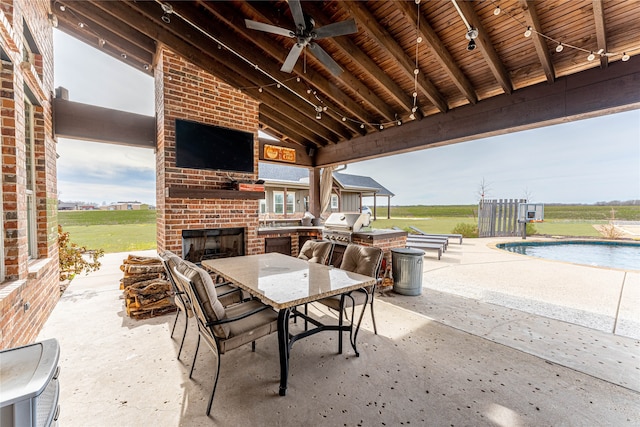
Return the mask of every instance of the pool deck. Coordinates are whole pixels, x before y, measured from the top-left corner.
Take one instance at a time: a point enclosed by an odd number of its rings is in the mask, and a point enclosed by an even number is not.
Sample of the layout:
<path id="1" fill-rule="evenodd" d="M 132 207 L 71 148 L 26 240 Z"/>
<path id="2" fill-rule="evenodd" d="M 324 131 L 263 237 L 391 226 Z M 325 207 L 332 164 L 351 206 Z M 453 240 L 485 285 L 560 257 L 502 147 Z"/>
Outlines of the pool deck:
<path id="1" fill-rule="evenodd" d="M 571 323 L 618 335 L 640 339 L 640 271 L 595 267 L 543 259 L 508 252 L 495 247 L 500 243 L 523 241 L 515 238 L 487 238 L 483 239 L 465 239 L 463 245 L 451 244 L 439 262 L 428 254 L 424 257 L 423 274 L 423 287 L 457 295 Z M 557 239 L 527 238 L 526 242 L 541 241 L 557 241 Z"/>

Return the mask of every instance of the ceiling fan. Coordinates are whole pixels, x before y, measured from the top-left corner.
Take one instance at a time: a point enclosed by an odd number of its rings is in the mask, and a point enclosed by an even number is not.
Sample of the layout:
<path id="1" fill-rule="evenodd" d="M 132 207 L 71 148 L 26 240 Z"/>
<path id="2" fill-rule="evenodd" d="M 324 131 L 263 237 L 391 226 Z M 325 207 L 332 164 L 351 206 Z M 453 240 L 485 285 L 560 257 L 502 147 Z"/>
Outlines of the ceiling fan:
<path id="1" fill-rule="evenodd" d="M 351 19 L 323 26 L 319 28 L 315 28 L 315 21 L 309 16 L 304 14 L 299 0 L 289 0 L 288 2 L 296 27 L 295 31 L 256 21 L 245 19 L 245 23 L 247 28 L 266 32 L 297 39 L 297 41 L 290 51 L 281 68 L 283 72 L 291 72 L 304 48 L 308 46 L 312 54 L 335 75 L 339 75 L 343 71 L 339 65 L 330 57 L 328 53 L 313 41 L 325 38 L 351 34 L 357 32 L 357 26 L 355 20 Z"/>

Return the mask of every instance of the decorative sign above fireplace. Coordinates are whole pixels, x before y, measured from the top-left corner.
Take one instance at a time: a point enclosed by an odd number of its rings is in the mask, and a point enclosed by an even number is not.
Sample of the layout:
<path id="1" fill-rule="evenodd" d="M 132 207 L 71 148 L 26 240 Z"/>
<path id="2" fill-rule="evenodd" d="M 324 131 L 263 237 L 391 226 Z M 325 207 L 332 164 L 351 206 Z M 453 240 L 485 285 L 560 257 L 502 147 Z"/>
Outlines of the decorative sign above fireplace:
<path id="1" fill-rule="evenodd" d="M 285 162 L 294 163 L 296 162 L 296 153 L 295 149 L 265 144 L 264 147 L 264 158 L 270 160 L 277 160 Z"/>

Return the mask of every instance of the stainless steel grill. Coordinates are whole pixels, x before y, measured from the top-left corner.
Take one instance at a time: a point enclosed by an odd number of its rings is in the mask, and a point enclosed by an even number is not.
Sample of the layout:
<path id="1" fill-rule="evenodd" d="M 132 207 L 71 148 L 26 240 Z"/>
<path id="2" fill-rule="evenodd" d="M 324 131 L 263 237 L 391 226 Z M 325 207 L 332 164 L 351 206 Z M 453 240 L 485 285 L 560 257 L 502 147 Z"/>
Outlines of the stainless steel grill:
<path id="1" fill-rule="evenodd" d="M 332 213 L 326 220 L 324 224 L 323 235 L 322 233 L 323 238 L 331 241 L 337 244 L 341 244 L 346 245 L 352 241 L 352 233 L 358 233 L 364 225 L 369 219 L 367 214 L 343 212 L 336 213 Z"/>

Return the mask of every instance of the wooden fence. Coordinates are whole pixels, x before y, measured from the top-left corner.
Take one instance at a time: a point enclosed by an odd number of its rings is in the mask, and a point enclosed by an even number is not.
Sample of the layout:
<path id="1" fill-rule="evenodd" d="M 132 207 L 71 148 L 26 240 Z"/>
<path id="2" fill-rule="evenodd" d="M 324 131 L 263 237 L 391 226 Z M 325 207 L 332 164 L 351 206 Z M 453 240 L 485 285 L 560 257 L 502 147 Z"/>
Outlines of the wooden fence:
<path id="1" fill-rule="evenodd" d="M 485 200 L 480 202 L 478 208 L 478 227 L 479 237 L 517 236 L 522 235 L 522 228 L 523 224 L 518 224 L 518 204 L 527 202 L 525 199 L 501 199 L 497 200 Z"/>

